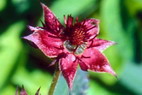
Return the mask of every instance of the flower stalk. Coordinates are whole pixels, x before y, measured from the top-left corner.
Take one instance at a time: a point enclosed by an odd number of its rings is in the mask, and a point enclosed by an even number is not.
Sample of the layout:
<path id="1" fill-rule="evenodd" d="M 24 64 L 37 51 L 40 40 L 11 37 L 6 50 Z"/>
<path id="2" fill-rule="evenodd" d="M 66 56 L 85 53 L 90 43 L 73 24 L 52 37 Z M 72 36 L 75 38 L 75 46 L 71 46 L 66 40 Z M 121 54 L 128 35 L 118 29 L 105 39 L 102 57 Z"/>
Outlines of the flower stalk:
<path id="1" fill-rule="evenodd" d="M 49 90 L 48 95 L 53 95 L 57 84 L 58 80 L 60 76 L 61 71 L 59 69 L 57 64 L 56 67 L 55 71 L 51 85 Z"/>

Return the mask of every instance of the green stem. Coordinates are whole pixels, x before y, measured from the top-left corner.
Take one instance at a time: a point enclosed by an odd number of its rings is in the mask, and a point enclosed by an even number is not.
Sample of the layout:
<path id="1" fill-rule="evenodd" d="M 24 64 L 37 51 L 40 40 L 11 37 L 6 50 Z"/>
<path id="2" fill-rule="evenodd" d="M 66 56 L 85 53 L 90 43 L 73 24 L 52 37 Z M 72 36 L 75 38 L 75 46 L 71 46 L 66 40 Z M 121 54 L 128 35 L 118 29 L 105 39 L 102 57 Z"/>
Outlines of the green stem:
<path id="1" fill-rule="evenodd" d="M 59 78 L 61 72 L 58 68 L 57 66 L 53 77 L 53 79 L 49 90 L 48 95 L 53 95 L 54 93 L 55 88 Z"/>

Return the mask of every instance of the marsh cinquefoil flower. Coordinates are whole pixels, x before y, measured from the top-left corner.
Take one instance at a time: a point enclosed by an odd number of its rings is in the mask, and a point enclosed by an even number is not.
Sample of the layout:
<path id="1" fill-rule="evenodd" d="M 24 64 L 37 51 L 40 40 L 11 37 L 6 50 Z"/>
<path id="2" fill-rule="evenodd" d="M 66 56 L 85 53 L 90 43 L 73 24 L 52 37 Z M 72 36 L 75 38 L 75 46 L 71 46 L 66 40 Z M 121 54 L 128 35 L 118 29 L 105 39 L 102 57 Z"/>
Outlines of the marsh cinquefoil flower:
<path id="1" fill-rule="evenodd" d="M 55 61 L 59 63 L 59 67 L 62 72 L 63 75 L 66 80 L 69 87 L 70 88 L 72 88 L 72 84 L 77 70 L 78 64 L 79 64 L 82 70 L 86 71 L 90 70 L 96 72 L 105 72 L 109 73 L 113 75 L 116 75 L 112 68 L 111 67 L 108 60 L 107 59 L 102 53 L 102 51 L 106 49 L 108 47 L 114 44 L 114 42 L 100 39 L 96 38 L 96 37 L 99 33 L 99 20 L 95 19 L 86 19 L 81 22 L 78 21 L 78 18 L 74 19 L 73 17 L 69 15 L 66 17 L 64 17 L 64 20 L 65 26 L 62 25 L 55 16 L 49 8 L 43 4 L 41 4 L 44 12 L 44 22 L 43 27 L 35 27 L 29 26 L 29 29 L 34 32 L 33 33 L 29 35 L 24 37 L 26 39 L 32 42 L 47 56 L 51 58 L 55 58 Z"/>

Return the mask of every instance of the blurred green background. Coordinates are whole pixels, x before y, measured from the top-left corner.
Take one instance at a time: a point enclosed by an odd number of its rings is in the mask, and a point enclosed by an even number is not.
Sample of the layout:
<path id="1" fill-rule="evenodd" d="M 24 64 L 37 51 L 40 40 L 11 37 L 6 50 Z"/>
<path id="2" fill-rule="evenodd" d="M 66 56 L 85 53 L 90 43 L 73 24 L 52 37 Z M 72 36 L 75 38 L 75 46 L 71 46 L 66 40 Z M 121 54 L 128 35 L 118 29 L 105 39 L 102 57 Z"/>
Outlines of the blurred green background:
<path id="1" fill-rule="evenodd" d="M 109 48 L 104 52 L 111 64 L 113 69 L 115 70 L 119 78 L 117 79 L 109 74 L 103 73 L 97 73 L 89 72 L 88 77 L 90 81 L 87 88 L 83 88 L 86 92 L 87 95 L 142 95 L 142 33 L 142 0 L 40 0 L 45 4 L 53 11 L 63 24 L 63 15 L 71 14 L 73 17 L 79 16 L 79 20 L 86 18 L 95 18 L 100 19 L 100 33 L 99 38 L 110 40 L 117 42 L 117 45 L 113 46 Z M 0 95 L 14 95 L 17 87 L 23 85 L 29 94 L 29 95 L 33 95 L 40 86 L 41 88 L 41 95 L 47 95 L 54 71 L 54 66 L 48 68 L 48 66 L 52 60 L 43 55 L 40 51 L 30 46 L 26 41 L 20 38 L 31 33 L 27 28 L 27 25 L 37 26 L 41 26 L 40 20 L 43 20 L 42 13 L 42 9 L 40 5 L 39 0 L 0 0 Z M 61 92 L 55 95 L 67 95 L 62 93 L 66 90 L 62 87 Z M 74 94 L 77 95 L 86 95 L 84 94 Z M 63 86 L 62 84 L 59 86 Z M 65 81 L 62 82 L 65 83 Z"/>

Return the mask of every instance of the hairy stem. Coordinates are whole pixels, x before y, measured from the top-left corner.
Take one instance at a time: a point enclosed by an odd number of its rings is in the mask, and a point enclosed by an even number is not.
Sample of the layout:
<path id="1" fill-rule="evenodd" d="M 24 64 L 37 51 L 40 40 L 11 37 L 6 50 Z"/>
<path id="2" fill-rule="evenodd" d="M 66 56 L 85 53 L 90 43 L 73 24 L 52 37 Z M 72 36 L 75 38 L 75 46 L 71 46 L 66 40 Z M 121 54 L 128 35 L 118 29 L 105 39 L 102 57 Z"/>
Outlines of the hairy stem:
<path id="1" fill-rule="evenodd" d="M 53 78 L 51 85 L 49 90 L 48 95 L 53 95 L 54 93 L 55 88 L 59 78 L 61 72 L 58 68 L 58 66 L 56 66 L 56 68 Z"/>

